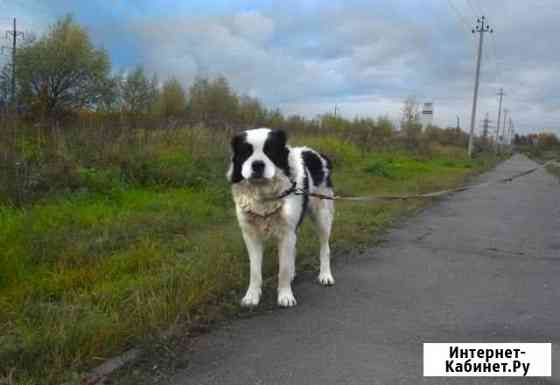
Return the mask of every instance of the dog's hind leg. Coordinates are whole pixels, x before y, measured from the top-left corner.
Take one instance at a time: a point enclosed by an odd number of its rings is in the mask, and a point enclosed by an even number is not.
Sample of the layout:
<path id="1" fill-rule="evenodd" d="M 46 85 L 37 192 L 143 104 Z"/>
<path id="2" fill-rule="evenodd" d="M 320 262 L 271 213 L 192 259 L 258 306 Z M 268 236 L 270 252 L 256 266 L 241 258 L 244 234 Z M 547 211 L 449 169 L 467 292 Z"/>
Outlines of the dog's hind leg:
<path id="1" fill-rule="evenodd" d="M 263 242 L 257 235 L 243 231 L 243 236 L 249 256 L 250 264 L 250 282 L 246 293 L 241 302 L 241 305 L 246 307 L 257 306 L 260 300 L 262 289 L 262 268 L 263 246 Z"/>
<path id="2" fill-rule="evenodd" d="M 296 240 L 296 236 L 295 231 L 289 230 L 279 239 L 279 263 L 278 286 L 278 306 L 289 307 L 296 305 L 296 301 L 291 288 L 291 282 L 295 273 L 295 262 Z"/>
<path id="3" fill-rule="evenodd" d="M 310 205 L 312 217 L 316 228 L 320 243 L 320 270 L 318 280 L 322 285 L 333 285 L 335 281 L 332 275 L 330 260 L 330 247 L 329 242 L 334 214 L 334 205 L 332 201 L 328 200 L 321 200 L 313 197 Z"/>

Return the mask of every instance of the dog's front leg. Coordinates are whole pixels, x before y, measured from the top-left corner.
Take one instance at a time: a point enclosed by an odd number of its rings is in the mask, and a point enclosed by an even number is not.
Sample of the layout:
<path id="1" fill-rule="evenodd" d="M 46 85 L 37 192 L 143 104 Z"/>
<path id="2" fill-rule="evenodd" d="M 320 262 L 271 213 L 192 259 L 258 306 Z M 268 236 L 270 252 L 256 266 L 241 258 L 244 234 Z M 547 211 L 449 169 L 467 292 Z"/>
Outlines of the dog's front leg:
<path id="1" fill-rule="evenodd" d="M 289 230 L 279 239 L 279 264 L 278 287 L 278 306 L 289 307 L 296 305 L 296 301 L 291 288 L 291 283 L 295 269 L 296 232 Z"/>
<path id="2" fill-rule="evenodd" d="M 261 238 L 253 234 L 243 231 L 243 236 L 249 256 L 250 262 L 250 282 L 246 293 L 241 302 L 241 305 L 246 307 L 257 306 L 260 300 L 262 289 L 262 268 L 263 246 L 263 242 Z"/>

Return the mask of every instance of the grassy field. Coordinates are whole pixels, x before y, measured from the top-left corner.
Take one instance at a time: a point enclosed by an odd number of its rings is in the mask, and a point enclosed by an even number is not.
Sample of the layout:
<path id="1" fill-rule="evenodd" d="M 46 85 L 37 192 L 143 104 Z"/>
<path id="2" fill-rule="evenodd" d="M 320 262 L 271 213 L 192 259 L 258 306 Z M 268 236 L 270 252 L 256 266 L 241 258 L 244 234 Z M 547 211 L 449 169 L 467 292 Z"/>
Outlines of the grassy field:
<path id="1" fill-rule="evenodd" d="M 557 161 L 557 163 L 547 165 L 546 167 L 547 171 L 556 176 L 559 178 L 560 178 L 560 161 Z M 555 159 L 560 159 L 560 156 L 557 156 L 559 157 Z"/>
<path id="2" fill-rule="evenodd" d="M 544 148 L 541 146 L 536 145 L 532 146 L 527 145 L 523 146 L 519 146 L 518 150 L 522 152 L 534 160 L 538 162 L 543 163 L 549 161 L 556 161 L 556 163 L 550 164 L 546 166 L 547 171 L 556 176 L 560 177 L 560 147 L 556 146 L 548 146 Z"/>
<path id="3" fill-rule="evenodd" d="M 227 163 L 227 137 L 204 130 L 177 130 L 154 142 L 148 151 L 124 156 L 118 148 L 104 150 L 114 151 L 119 160 L 105 164 L 98 162 L 84 163 L 63 174 L 72 176 L 74 187 L 46 194 L 32 204 L 17 208 L 6 204 L 0 206 L 0 383 L 11 375 L 16 384 L 57 384 L 77 378 L 77 373 L 177 323 L 186 325 L 214 317 L 206 308 L 209 303 L 225 312 L 237 312 L 237 303 L 248 280 L 248 260 L 235 220 L 233 206 L 224 174 Z M 387 152 L 366 150 L 339 137 L 294 136 L 291 144 L 306 143 L 333 158 L 335 190 L 341 195 L 426 192 L 459 185 L 468 176 L 491 167 L 496 159 L 482 156 L 470 162 L 462 149 L 433 145 L 429 155 L 417 156 L 404 150 Z M 376 232 L 386 227 L 397 217 L 424 204 L 420 201 L 386 203 L 341 203 L 337 205 L 332 247 L 335 255 L 370 245 Z M 298 263 L 309 268 L 315 267 L 318 246 L 309 224 L 305 222 L 298 243 Z M 271 278 L 275 272 L 273 250 L 268 249 L 264 274 Z"/>
<path id="4" fill-rule="evenodd" d="M 556 148 L 555 150 L 551 150 L 547 152 L 544 153 L 540 158 L 541 161 L 548 161 L 553 160 L 557 162 L 550 164 L 546 166 L 546 169 L 552 174 L 560 178 L 560 148 Z"/>

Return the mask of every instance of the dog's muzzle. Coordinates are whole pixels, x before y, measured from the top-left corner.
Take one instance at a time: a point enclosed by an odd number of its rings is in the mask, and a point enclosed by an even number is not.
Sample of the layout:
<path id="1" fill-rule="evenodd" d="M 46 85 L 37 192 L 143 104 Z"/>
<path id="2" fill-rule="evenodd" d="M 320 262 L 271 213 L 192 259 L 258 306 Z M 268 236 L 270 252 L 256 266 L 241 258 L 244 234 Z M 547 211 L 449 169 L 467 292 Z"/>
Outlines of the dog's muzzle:
<path id="1" fill-rule="evenodd" d="M 265 179 L 264 178 L 265 163 L 262 161 L 254 161 L 251 166 L 252 171 L 251 178 L 253 180 Z"/>

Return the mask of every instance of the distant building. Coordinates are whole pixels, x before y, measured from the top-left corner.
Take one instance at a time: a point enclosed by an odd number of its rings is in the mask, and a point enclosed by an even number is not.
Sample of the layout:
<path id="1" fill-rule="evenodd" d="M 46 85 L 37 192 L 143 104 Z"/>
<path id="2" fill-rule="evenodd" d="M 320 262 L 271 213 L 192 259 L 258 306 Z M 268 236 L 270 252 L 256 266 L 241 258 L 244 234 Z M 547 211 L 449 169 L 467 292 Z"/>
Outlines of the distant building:
<path id="1" fill-rule="evenodd" d="M 423 103 L 421 119 L 421 123 L 423 128 L 425 128 L 433 124 L 433 103 L 431 102 L 425 102 L 427 103 Z"/>

